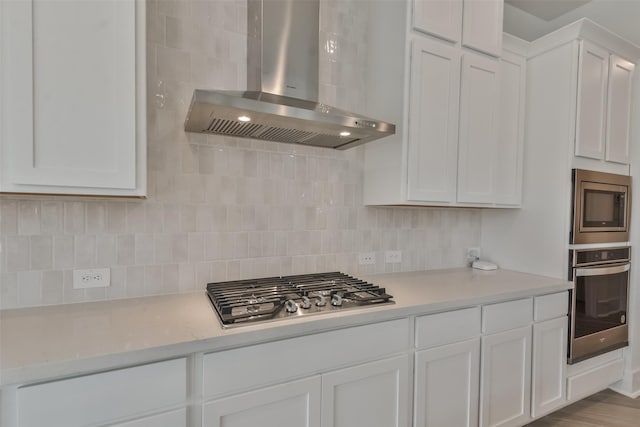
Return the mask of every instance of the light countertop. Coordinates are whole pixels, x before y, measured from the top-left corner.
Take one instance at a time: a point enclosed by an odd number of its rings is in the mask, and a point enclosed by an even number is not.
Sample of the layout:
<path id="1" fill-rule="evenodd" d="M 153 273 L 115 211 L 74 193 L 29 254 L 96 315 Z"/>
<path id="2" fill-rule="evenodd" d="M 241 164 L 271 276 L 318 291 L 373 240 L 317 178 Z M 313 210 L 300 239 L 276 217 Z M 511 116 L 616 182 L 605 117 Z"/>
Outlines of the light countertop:
<path id="1" fill-rule="evenodd" d="M 423 272 L 393 273 L 358 277 L 385 288 L 394 298 L 395 304 L 277 321 L 226 329 L 222 329 L 213 308 L 204 292 L 10 310 L 0 311 L 0 385 L 23 384 L 158 360 L 199 352 L 214 351 L 344 327 L 377 322 L 391 319 L 562 291 L 572 287 L 572 282 L 505 270 L 487 272 L 466 268 Z"/>

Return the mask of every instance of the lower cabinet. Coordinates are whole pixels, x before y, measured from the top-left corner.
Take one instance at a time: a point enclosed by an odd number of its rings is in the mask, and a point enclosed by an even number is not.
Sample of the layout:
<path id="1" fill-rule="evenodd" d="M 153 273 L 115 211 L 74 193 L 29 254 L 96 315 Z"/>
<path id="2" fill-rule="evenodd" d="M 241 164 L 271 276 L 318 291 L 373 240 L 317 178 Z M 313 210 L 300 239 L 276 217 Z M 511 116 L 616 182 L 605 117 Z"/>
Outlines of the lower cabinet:
<path id="1" fill-rule="evenodd" d="M 378 427 L 408 427 L 410 407 L 409 402 L 409 358 L 407 354 L 398 357 L 361 365 L 329 373 L 322 376 L 322 427 L 351 427 L 355 426 Z"/>
<path id="2" fill-rule="evenodd" d="M 221 399 L 205 404 L 203 408 L 203 427 L 244 427 L 249 426 L 272 427 L 320 427 L 321 377 L 315 376 L 310 378 L 269 387 Z"/>
<path id="3" fill-rule="evenodd" d="M 533 329 L 532 405 L 531 410 L 533 417 L 538 417 L 548 413 L 562 406 L 566 401 L 566 370 L 567 340 L 568 321 L 566 316 L 534 324 Z"/>
<path id="4" fill-rule="evenodd" d="M 141 418 L 132 421 L 110 425 L 112 427 L 187 427 L 187 421 L 186 408 L 181 408 L 181 409 L 164 413 Z"/>
<path id="5" fill-rule="evenodd" d="M 296 381 L 271 386 L 206 403 L 203 408 L 203 427 L 244 427 L 249 426 L 272 427 L 349 427 L 357 426 L 378 427 L 409 427 L 409 359 L 407 355 L 397 357 L 360 365 Z"/>
<path id="6" fill-rule="evenodd" d="M 415 427 L 446 426 L 478 426 L 478 397 L 480 369 L 480 339 L 476 338 L 466 341 L 442 346 L 417 352 L 415 358 Z"/>
<path id="7" fill-rule="evenodd" d="M 480 425 L 484 427 L 495 426 L 519 426 L 525 424 L 530 418 L 531 366 L 531 326 L 524 327 L 482 337 L 481 400 L 481 420 Z"/>
<path id="8" fill-rule="evenodd" d="M 176 359 L 67 379 L 20 387 L 16 392 L 17 406 L 17 418 L 19 427 L 82 427 L 92 425 L 110 425 L 119 420 L 136 420 L 119 425 L 130 427 L 139 427 L 148 425 L 178 427 L 186 424 L 186 417 L 179 414 L 166 414 L 150 416 L 146 419 L 137 418 L 142 415 L 186 405 L 187 399 L 187 364 L 185 358 Z"/>

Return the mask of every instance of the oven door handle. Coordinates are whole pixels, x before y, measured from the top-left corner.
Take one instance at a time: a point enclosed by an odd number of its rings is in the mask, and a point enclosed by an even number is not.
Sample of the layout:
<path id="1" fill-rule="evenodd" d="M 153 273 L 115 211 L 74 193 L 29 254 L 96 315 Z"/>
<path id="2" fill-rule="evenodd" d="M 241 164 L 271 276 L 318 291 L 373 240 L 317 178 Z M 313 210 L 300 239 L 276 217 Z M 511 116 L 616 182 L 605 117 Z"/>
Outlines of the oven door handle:
<path id="1" fill-rule="evenodd" d="M 614 274 L 618 273 L 622 273 L 630 270 L 630 264 L 626 264 L 622 265 L 610 267 L 600 268 L 576 268 L 576 277 L 593 276 L 598 276 Z"/>

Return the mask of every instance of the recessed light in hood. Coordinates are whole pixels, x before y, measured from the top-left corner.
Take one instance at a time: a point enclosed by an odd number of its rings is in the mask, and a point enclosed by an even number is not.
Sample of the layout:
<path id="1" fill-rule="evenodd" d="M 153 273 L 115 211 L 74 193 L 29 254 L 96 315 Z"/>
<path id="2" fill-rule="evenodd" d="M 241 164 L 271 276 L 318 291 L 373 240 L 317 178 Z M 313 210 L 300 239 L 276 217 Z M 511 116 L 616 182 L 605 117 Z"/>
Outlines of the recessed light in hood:
<path id="1" fill-rule="evenodd" d="M 396 133 L 395 125 L 338 109 L 318 102 L 319 0 L 248 0 L 248 91 L 223 91 L 195 90 L 185 124 L 185 131 L 216 134 L 339 149 L 346 149 Z"/>

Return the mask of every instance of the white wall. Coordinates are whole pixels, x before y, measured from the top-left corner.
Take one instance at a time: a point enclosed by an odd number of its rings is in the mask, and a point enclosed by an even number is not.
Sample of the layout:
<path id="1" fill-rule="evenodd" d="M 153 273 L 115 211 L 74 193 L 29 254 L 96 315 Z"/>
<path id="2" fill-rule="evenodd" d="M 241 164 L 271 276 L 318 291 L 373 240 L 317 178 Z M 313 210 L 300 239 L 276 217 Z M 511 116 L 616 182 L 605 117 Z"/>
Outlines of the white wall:
<path id="1" fill-rule="evenodd" d="M 472 210 L 367 208 L 362 206 L 363 151 L 361 147 L 346 152 L 266 142 L 184 133 L 182 126 L 194 88 L 243 89 L 246 82 L 246 0 L 147 0 L 148 102 L 148 163 L 149 199 L 142 201 L 53 197 L 0 196 L 0 308 L 6 308 L 98 300 L 200 290 L 211 281 L 335 270 L 356 274 L 465 266 L 465 248 L 480 244 L 480 212 Z M 366 1 L 321 0 L 321 46 L 331 40 L 334 52 L 322 51 L 320 70 L 320 100 L 348 110 L 363 110 L 367 98 L 363 88 L 367 48 Z M 111 287 L 74 291 L 71 281 L 73 268 L 111 267 Z M 362 267 L 357 265 L 357 253 L 376 251 L 377 265 Z M 403 250 L 403 262 L 399 265 L 384 264 L 384 250 Z"/>

